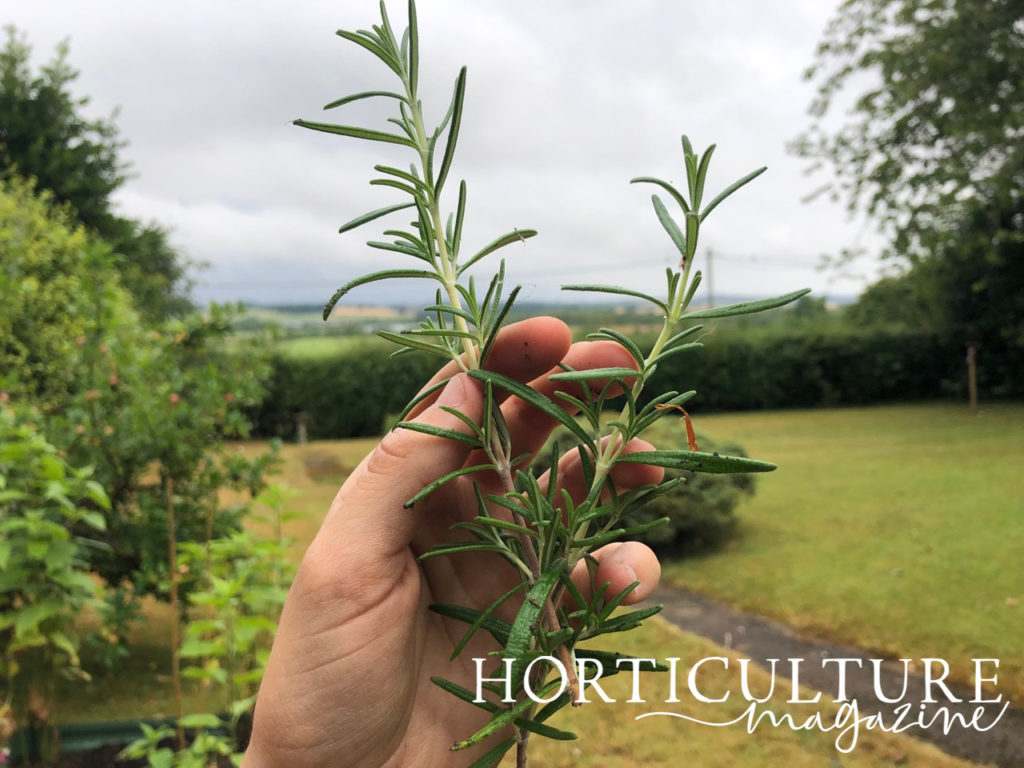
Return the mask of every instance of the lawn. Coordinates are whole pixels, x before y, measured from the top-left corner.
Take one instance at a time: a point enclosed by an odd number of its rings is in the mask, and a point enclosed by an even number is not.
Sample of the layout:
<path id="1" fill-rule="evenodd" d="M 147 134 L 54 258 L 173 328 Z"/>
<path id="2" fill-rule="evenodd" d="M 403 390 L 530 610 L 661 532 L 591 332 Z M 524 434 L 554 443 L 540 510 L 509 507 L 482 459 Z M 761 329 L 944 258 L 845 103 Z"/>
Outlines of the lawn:
<path id="1" fill-rule="evenodd" d="M 743 507 L 739 536 L 720 553 L 667 565 L 665 577 L 821 635 L 895 655 L 946 657 L 962 672 L 965 658 L 1002 658 L 999 691 L 1021 694 L 1024 650 L 1024 576 L 1019 557 L 1024 541 L 1021 507 L 1024 485 L 1014 468 L 1024 454 L 1024 406 L 988 407 L 975 416 L 956 406 L 930 405 L 695 417 L 697 428 L 717 438 L 738 440 L 751 455 L 779 462 L 779 471 L 761 478 L 756 496 Z M 537 765 L 695 765 L 826 765 L 837 756 L 829 735 L 760 729 L 754 739 L 741 726 L 711 728 L 663 718 L 632 720 L 642 705 L 615 703 L 563 712 L 560 724 L 583 734 L 578 742 L 535 745 Z M 61 720 L 109 720 L 170 713 L 170 687 L 166 672 L 167 612 L 150 605 L 148 622 L 137 631 L 142 652 L 116 672 L 70 692 L 61 703 Z M 288 506 L 302 515 L 289 526 L 297 559 L 316 530 L 341 481 L 375 443 L 374 439 L 284 446 L 282 482 L 296 491 Z M 865 733 L 855 753 L 841 758 L 843 766 L 966 766 L 910 739 Z M 657 657 L 701 658 L 729 653 L 657 620 L 639 633 L 622 637 L 623 649 Z M 738 715 L 722 704 L 707 719 L 725 720 Z M 243 452 L 259 449 L 256 444 L 238 446 Z"/>
<path id="2" fill-rule="evenodd" d="M 817 768 L 840 765 L 844 768 L 883 768 L 894 767 L 949 768 L 974 765 L 948 756 L 929 745 L 901 735 L 861 730 L 857 744 L 849 754 L 840 754 L 835 747 L 836 735 L 812 730 L 795 732 L 783 727 L 773 729 L 765 722 L 750 735 L 744 722 L 726 727 L 710 727 L 663 715 L 635 720 L 636 715 L 660 711 L 683 713 L 708 723 L 724 723 L 740 717 L 748 705 L 738 695 L 736 679 L 719 667 L 701 669 L 700 688 L 716 698 L 731 690 L 730 698 L 723 704 L 701 704 L 688 697 L 684 683 L 678 683 L 680 703 L 664 704 L 668 691 L 665 673 L 641 673 L 638 691 L 647 703 L 627 703 L 632 694 L 632 677 L 628 673 L 601 682 L 602 687 L 615 703 L 604 703 L 592 695 L 590 704 L 561 710 L 552 720 L 552 725 L 578 733 L 579 740 L 558 742 L 534 737 L 531 746 L 531 764 L 551 768 L 634 768 L 674 768 L 681 765 L 697 768 L 784 766 L 788 768 Z M 616 649 L 642 657 L 697 659 L 721 655 L 736 660 L 737 655 L 655 619 L 630 634 L 615 636 Z M 835 705 L 787 705 L 788 685 L 758 709 L 758 713 L 769 709 L 778 716 L 788 712 L 799 724 L 819 710 L 826 725 L 834 721 Z M 751 691 L 769 690 L 768 673 L 752 667 L 750 678 Z M 512 768 L 516 760 L 510 754 L 502 763 L 503 768 Z"/>
<path id="3" fill-rule="evenodd" d="M 953 665 L 953 675 L 967 684 L 970 658 L 1001 658 L 999 690 L 1024 699 L 1024 406 L 984 406 L 976 416 L 957 405 L 916 405 L 789 412 L 706 416 L 695 419 L 697 427 L 717 437 L 739 441 L 751 455 L 779 463 L 778 471 L 760 478 L 756 496 L 742 507 L 739 534 L 722 552 L 669 565 L 666 579 L 826 638 L 893 656 L 944 658 Z"/>

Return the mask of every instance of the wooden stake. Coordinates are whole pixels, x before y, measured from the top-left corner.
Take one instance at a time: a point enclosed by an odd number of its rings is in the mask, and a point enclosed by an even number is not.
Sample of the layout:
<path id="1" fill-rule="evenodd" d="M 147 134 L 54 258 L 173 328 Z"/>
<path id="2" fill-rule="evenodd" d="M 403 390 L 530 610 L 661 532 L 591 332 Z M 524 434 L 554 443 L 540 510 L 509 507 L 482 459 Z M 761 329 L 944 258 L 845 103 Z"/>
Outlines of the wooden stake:
<path id="1" fill-rule="evenodd" d="M 976 413 L 978 408 L 976 349 L 974 345 L 968 345 L 966 358 L 968 369 L 969 399 L 971 412 Z"/>
<path id="2" fill-rule="evenodd" d="M 173 496 L 173 478 L 168 475 L 165 479 L 165 495 L 168 530 L 168 548 L 170 579 L 170 598 L 172 609 L 171 646 L 172 681 L 177 732 L 178 751 L 185 749 L 185 736 L 181 721 L 183 714 L 183 702 L 179 653 L 181 612 L 178 593 L 179 576 L 176 559 L 176 535 Z"/>

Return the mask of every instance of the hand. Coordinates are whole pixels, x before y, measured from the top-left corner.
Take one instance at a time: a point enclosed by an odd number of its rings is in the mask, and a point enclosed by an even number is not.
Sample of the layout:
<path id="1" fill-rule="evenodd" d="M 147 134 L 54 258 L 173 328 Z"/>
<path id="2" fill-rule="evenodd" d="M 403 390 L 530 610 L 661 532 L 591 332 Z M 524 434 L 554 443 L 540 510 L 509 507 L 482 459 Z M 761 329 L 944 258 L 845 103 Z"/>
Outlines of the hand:
<path id="1" fill-rule="evenodd" d="M 474 659 L 497 649 L 488 633 L 479 632 L 454 662 L 448 657 L 467 627 L 428 611 L 431 602 L 485 607 L 519 581 L 511 566 L 492 553 L 470 553 L 419 560 L 417 556 L 454 537 L 450 525 L 477 515 L 473 479 L 480 483 L 485 493 L 502 492 L 494 473 L 474 473 L 447 484 L 409 510 L 402 505 L 428 483 L 449 472 L 480 460 L 464 443 L 400 429 L 390 432 L 341 487 L 321 528 L 304 557 L 286 603 L 256 705 L 252 738 L 244 763 L 247 768 L 355 766 L 466 766 L 492 745 L 487 741 L 475 748 L 452 754 L 448 747 L 484 726 L 487 715 L 436 687 L 429 678 L 436 674 L 474 689 Z M 486 365 L 550 395 L 567 384 L 545 379 L 561 359 L 578 369 L 633 365 L 624 349 L 610 342 L 570 343 L 569 329 L 555 318 L 537 318 L 503 328 Z M 597 583 L 610 582 L 610 595 L 639 580 L 627 603 L 645 599 L 657 584 L 661 569 L 653 552 L 639 543 L 618 543 L 598 551 Z M 420 406 L 417 421 L 466 432 L 466 424 L 437 406 L 449 405 L 481 423 L 484 396 L 479 382 L 461 373 L 454 376 L 432 403 Z M 555 425 L 552 419 L 519 399 L 509 397 L 502 404 L 516 455 L 540 448 Z M 661 480 L 661 470 L 638 464 L 621 464 L 612 472 L 617 487 L 624 489 Z M 576 496 L 586 493 L 578 458 L 572 451 L 560 464 L 559 483 Z M 572 575 L 585 595 L 591 587 L 585 567 Z M 459 369 L 451 362 L 433 381 L 452 376 Z M 650 450 L 647 444 L 637 441 L 626 450 Z"/>

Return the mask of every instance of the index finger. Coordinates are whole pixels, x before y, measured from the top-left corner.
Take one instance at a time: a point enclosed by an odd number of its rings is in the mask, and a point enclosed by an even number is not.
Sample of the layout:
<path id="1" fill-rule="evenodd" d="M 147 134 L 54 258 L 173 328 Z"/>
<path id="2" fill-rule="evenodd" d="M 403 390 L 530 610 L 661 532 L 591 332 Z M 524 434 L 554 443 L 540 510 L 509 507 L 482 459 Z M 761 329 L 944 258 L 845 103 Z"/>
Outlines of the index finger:
<path id="1" fill-rule="evenodd" d="M 500 331 L 484 363 L 486 368 L 525 383 L 547 373 L 561 361 L 568 351 L 571 343 L 571 332 L 564 322 L 554 317 L 536 317 L 510 324 Z M 442 367 L 428 382 L 420 392 L 444 382 L 462 370 L 458 363 L 451 361 Z M 437 396 L 436 391 L 418 403 L 408 414 L 407 419 L 413 419 L 433 403 Z M 499 401 L 508 395 L 497 389 L 494 394 Z"/>

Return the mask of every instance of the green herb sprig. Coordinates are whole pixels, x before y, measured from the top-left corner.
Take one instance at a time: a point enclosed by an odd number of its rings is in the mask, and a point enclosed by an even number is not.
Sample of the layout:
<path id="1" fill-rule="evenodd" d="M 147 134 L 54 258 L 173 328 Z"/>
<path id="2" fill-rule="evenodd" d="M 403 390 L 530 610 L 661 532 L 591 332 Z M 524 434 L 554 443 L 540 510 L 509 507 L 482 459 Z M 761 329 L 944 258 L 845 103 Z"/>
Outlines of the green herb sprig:
<path id="1" fill-rule="evenodd" d="M 433 299 L 417 329 L 378 334 L 400 346 L 395 355 L 417 349 L 439 356 L 483 384 L 486 412 L 480 424 L 454 409 L 446 409 L 467 424 L 468 434 L 405 420 L 414 408 L 445 385 L 443 380 L 414 396 L 396 426 L 466 443 L 486 455 L 486 462 L 438 477 L 406 502 L 409 507 L 457 477 L 490 469 L 501 479 L 502 494 L 486 494 L 477 486 L 477 517 L 457 524 L 470 538 L 437 546 L 423 558 L 487 551 L 508 561 L 520 574 L 520 583 L 482 610 L 454 605 L 432 605 L 435 612 L 468 625 L 453 652 L 453 660 L 481 628 L 491 634 L 504 649 L 496 656 L 494 674 L 511 658 L 515 702 L 503 703 L 498 686 L 484 684 L 494 699 L 478 703 L 474 693 L 452 681 L 433 677 L 436 685 L 490 714 L 488 725 L 451 747 L 461 750 L 493 737 L 499 742 L 474 763 L 474 768 L 496 765 L 512 746 L 517 746 L 518 764 L 524 767 L 529 734 L 561 739 L 576 737 L 545 722 L 557 711 L 580 698 L 575 662 L 582 658 L 599 660 L 606 675 L 616 672 L 615 652 L 577 648 L 580 642 L 635 627 L 662 607 L 650 606 L 623 612 L 618 610 L 637 582 L 614 595 L 597 583 L 588 601 L 569 577 L 575 566 L 583 560 L 594 576 L 593 550 L 658 524 L 629 525 L 630 514 L 683 479 L 619 492 L 609 474 L 617 464 L 632 463 L 713 473 L 770 471 L 773 463 L 688 450 L 624 451 L 629 442 L 673 409 L 681 409 L 696 393 L 669 391 L 641 399 L 641 393 L 662 360 L 700 347 L 698 320 L 751 313 L 782 306 L 806 294 L 806 289 L 775 298 L 695 311 L 689 309 L 702 276 L 694 267 L 701 224 L 724 200 L 766 170 L 749 173 L 704 203 L 705 183 L 714 146 L 698 156 L 687 137 L 682 138 L 687 184 L 684 193 L 659 178 L 639 177 L 632 181 L 657 185 L 681 211 L 681 225 L 658 194 L 651 196 L 656 216 L 680 254 L 679 268 L 666 270 L 667 291 L 663 299 L 620 286 L 568 285 L 565 290 L 599 292 L 649 301 L 663 313 L 664 325 L 649 352 L 617 329 L 602 328 L 588 337 L 619 342 L 633 358 L 635 367 L 574 370 L 567 366 L 549 378 L 571 385 L 550 397 L 483 365 L 520 289 L 507 287 L 504 259 L 482 291 L 467 270 L 498 250 L 537 235 L 533 229 L 519 229 L 503 234 L 465 258 L 462 235 L 467 201 L 466 182 L 459 183 L 454 210 L 444 216 L 442 201 L 462 123 L 466 84 L 465 67 L 457 75 L 449 108 L 440 123 L 428 132 L 418 94 L 420 55 L 415 2 L 408 0 L 408 27 L 397 37 L 382 0 L 381 23 L 367 30 L 337 32 L 375 56 L 398 78 L 400 89 L 359 92 L 328 103 L 327 110 L 368 98 L 392 100 L 398 107 L 386 130 L 303 120 L 294 124 L 319 131 L 408 148 L 415 159 L 406 169 L 380 164 L 371 185 L 392 187 L 408 200 L 360 215 L 341 226 L 341 233 L 404 210 L 416 216 L 407 227 L 384 230 L 387 240 L 370 240 L 368 247 L 401 254 L 421 263 L 416 268 L 383 270 L 360 277 L 339 288 L 324 307 L 325 320 L 342 296 L 360 285 L 383 280 L 417 278 L 437 282 Z M 532 456 L 513 456 L 509 431 L 494 394 L 502 389 L 551 417 L 573 437 L 588 491 L 582 501 L 556 490 L 559 453 L 552 452 L 546 489 L 525 467 Z M 541 708 L 524 692 L 523 671 L 541 656 L 560 659 L 569 679 L 562 694 Z M 534 664 L 530 685 L 540 695 L 558 690 L 563 681 L 551 674 L 554 665 Z M 616 418 L 601 417 L 610 401 L 621 395 L 626 401 Z M 498 609 L 508 602 L 516 608 L 512 623 L 498 617 Z M 515 738 L 500 738 L 514 727 Z"/>

